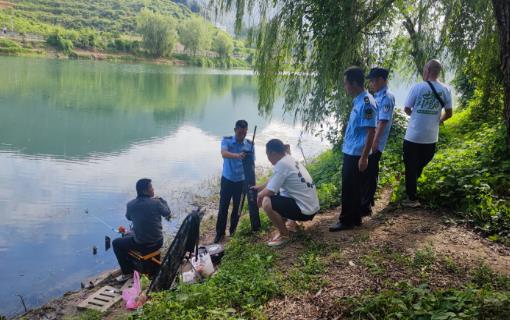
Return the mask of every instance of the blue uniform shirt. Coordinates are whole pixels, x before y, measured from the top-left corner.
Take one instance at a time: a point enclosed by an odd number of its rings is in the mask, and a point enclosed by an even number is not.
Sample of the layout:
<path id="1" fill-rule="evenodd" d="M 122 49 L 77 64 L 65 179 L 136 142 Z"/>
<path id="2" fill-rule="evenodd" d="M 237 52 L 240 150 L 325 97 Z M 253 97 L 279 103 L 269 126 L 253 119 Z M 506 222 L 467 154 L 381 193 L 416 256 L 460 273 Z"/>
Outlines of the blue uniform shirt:
<path id="1" fill-rule="evenodd" d="M 222 175 L 227 179 L 234 182 L 237 182 L 245 180 L 243 165 L 242 160 L 239 159 L 223 158 L 223 171 Z M 250 151 L 253 145 L 246 139 L 241 143 L 237 143 L 235 136 L 227 136 L 222 139 L 221 144 L 221 151 L 225 150 L 232 153 L 238 153 Z"/>
<path id="2" fill-rule="evenodd" d="M 375 128 L 376 126 L 377 117 L 376 112 L 377 112 L 376 103 L 373 97 L 368 92 L 364 91 L 355 98 L 353 99 L 351 112 L 343 143 L 342 152 L 348 155 L 359 156 L 361 155 L 366 142 L 369 128 Z"/>
<path id="3" fill-rule="evenodd" d="M 386 86 L 375 93 L 374 96 L 376 102 L 377 108 L 377 120 L 384 120 L 388 121 L 383 132 L 380 137 L 378 146 L 377 147 L 378 151 L 383 152 L 388 139 L 392 124 L 394 107 L 395 105 L 395 99 L 392 93 L 388 89 Z"/>

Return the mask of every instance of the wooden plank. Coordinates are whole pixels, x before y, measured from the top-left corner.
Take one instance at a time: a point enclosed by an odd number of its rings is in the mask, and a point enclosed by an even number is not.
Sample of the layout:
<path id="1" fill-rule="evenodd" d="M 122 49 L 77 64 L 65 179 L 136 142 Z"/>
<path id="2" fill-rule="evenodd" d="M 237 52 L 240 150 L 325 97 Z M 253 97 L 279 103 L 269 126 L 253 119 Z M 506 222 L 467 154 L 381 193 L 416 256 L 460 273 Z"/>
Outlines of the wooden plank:
<path id="1" fill-rule="evenodd" d="M 78 308 L 91 309 L 103 312 L 107 311 L 107 310 L 121 299 L 121 291 L 120 290 L 110 286 L 104 286 L 81 302 L 77 306 Z"/>

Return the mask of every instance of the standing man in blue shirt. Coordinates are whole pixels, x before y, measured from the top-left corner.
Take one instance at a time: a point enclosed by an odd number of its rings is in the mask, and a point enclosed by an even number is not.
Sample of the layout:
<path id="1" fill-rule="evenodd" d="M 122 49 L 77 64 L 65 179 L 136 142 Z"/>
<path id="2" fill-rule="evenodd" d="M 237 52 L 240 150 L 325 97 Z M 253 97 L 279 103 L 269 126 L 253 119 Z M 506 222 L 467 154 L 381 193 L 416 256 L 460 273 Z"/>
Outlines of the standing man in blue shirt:
<path id="1" fill-rule="evenodd" d="M 377 112 L 375 100 L 364 88 L 364 84 L 365 78 L 362 69 L 358 67 L 350 67 L 344 73 L 344 88 L 347 94 L 354 98 L 352 104 L 352 109 L 345 135 L 342 149 L 343 155 L 342 180 L 342 210 L 339 218 L 339 222 L 334 225 L 330 226 L 329 231 L 333 232 L 351 229 L 356 226 L 360 226 L 362 221 L 362 200 L 362 189 L 365 185 L 366 173 L 369 163 L 369 156 L 373 143 L 375 132 Z"/>
<path id="2" fill-rule="evenodd" d="M 227 136 L 222 139 L 221 146 L 221 154 L 223 158 L 223 169 L 221 181 L 220 197 L 220 201 L 216 227 L 216 236 L 214 240 L 215 243 L 222 241 L 225 235 L 229 205 L 233 198 L 233 207 L 230 220 L 230 234 L 234 234 L 239 218 L 239 208 L 245 180 L 243 162 L 247 151 L 252 150 L 251 142 L 246 139 L 248 124 L 246 120 L 238 120 L 235 125 L 234 132 L 235 136 Z"/>
<path id="3" fill-rule="evenodd" d="M 372 207 L 374 204 L 374 198 L 377 186 L 379 171 L 379 163 L 390 133 L 393 119 L 393 114 L 395 103 L 395 99 L 393 95 L 388 89 L 388 80 L 389 70 L 382 68 L 372 68 L 367 77 L 377 105 L 377 126 L 372 147 L 372 153 L 369 157 L 369 166 L 367 170 L 367 184 L 364 188 L 364 193 L 362 199 L 362 216 L 368 216 L 372 214 Z"/>

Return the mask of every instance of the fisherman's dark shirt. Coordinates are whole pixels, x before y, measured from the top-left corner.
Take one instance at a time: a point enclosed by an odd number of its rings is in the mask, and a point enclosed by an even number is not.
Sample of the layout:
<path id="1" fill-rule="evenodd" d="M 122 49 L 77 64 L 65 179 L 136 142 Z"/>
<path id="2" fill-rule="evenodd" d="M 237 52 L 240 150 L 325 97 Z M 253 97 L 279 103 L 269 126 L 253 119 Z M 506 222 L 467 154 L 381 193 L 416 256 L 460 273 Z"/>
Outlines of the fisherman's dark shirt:
<path id="1" fill-rule="evenodd" d="M 136 242 L 142 244 L 153 244 L 163 239 L 162 224 L 161 217 L 169 217 L 171 211 L 166 201 L 161 198 L 139 197 L 132 200 L 127 204 L 126 218 L 132 222 Z"/>

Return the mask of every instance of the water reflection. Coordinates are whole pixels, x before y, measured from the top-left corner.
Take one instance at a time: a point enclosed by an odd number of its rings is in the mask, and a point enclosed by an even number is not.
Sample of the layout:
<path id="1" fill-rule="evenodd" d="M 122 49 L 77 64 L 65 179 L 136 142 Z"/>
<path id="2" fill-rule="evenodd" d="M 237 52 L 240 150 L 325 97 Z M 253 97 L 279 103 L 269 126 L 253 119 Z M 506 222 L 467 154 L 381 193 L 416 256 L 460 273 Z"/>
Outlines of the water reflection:
<path id="1" fill-rule="evenodd" d="M 82 158 L 94 153 L 114 153 L 128 148 L 132 143 L 169 135 L 185 120 L 201 120 L 201 124 L 206 124 L 209 132 L 216 135 L 223 134 L 226 121 L 235 121 L 236 116 L 230 112 L 233 103 L 242 111 L 240 115 L 250 119 L 257 115 L 256 109 L 244 107 L 245 102 L 251 107 L 256 96 L 253 77 L 236 75 L 185 73 L 172 72 L 172 68 L 161 66 L 135 66 L 101 63 L 31 59 L 4 59 L 0 60 L 0 93 L 0 118 L 2 122 L 0 133 L 3 143 L 25 154 L 44 154 L 67 158 Z M 206 107 L 213 113 L 221 113 L 224 121 L 217 122 L 203 117 Z"/>

